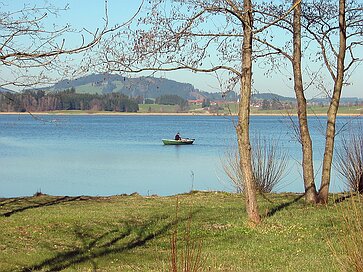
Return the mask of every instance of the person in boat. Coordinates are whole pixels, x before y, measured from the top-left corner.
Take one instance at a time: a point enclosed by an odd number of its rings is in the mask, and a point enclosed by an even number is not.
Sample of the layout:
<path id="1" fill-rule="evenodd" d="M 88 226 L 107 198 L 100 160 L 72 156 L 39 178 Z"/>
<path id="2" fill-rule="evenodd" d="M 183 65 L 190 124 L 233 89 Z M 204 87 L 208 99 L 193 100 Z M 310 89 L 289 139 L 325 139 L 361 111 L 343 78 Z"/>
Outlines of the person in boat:
<path id="1" fill-rule="evenodd" d="M 179 132 L 176 134 L 174 139 L 180 141 L 182 139 L 179 133 Z"/>

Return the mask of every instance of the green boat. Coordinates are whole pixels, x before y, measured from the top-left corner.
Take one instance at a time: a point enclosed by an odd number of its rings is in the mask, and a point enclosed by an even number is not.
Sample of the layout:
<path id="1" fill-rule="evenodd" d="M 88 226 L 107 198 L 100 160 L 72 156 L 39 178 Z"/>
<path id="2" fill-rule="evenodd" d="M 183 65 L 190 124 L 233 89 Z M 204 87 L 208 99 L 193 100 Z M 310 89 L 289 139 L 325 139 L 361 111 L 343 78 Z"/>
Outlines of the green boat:
<path id="1" fill-rule="evenodd" d="M 168 139 L 162 139 L 162 141 L 164 144 L 165 145 L 184 145 L 193 144 L 193 143 L 195 139 L 184 138 L 180 140 Z"/>

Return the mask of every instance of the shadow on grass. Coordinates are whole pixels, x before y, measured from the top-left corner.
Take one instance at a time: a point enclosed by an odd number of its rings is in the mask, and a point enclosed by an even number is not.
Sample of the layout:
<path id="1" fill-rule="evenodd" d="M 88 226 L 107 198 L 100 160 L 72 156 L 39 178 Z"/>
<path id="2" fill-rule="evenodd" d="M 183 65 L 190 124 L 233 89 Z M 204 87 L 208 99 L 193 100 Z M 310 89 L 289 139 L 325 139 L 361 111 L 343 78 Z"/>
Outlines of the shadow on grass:
<path id="1" fill-rule="evenodd" d="M 87 241 L 87 237 L 91 237 L 81 227 L 77 227 L 75 230 L 76 237 L 84 244 L 79 248 L 60 253 L 54 257 L 45 260 L 38 264 L 22 268 L 20 272 L 39 271 L 59 271 L 81 263 L 88 262 L 93 265 L 93 271 L 97 271 L 97 266 L 96 259 L 110 254 L 121 253 L 143 246 L 148 242 L 166 233 L 167 231 L 180 222 L 187 220 L 190 216 L 187 217 L 171 220 L 171 217 L 154 219 L 141 225 L 126 223 L 122 228 L 116 229 L 106 232 L 95 238 Z"/>
<path id="2" fill-rule="evenodd" d="M 0 199 L 0 207 L 2 207 L 16 202 L 18 200 L 16 199 Z"/>
<path id="3" fill-rule="evenodd" d="M 74 197 L 65 196 L 63 197 L 58 197 L 55 199 L 45 199 L 45 201 L 36 202 L 30 201 L 28 200 L 31 199 L 35 199 L 33 198 L 19 198 L 0 203 L 0 207 L 5 207 L 16 202 L 19 202 L 23 201 L 29 203 L 25 205 L 20 203 L 20 207 L 15 207 L 9 211 L 0 214 L 0 216 L 7 217 L 8 217 L 16 213 L 22 212 L 31 209 L 39 208 L 47 206 L 50 206 L 66 202 L 70 202 L 75 201 L 84 200 L 84 197 L 80 196 Z"/>
<path id="4" fill-rule="evenodd" d="M 297 202 L 302 198 L 306 195 L 305 194 L 301 194 L 292 200 L 288 202 L 283 203 L 273 208 L 266 213 L 266 217 L 270 217 L 274 215 L 276 213 L 284 209 Z"/>
<path id="5" fill-rule="evenodd" d="M 334 200 L 334 202 L 335 204 L 343 202 L 347 199 L 353 198 L 352 197 L 357 195 L 357 193 L 348 193 L 350 194 L 340 196 L 340 197 Z"/>

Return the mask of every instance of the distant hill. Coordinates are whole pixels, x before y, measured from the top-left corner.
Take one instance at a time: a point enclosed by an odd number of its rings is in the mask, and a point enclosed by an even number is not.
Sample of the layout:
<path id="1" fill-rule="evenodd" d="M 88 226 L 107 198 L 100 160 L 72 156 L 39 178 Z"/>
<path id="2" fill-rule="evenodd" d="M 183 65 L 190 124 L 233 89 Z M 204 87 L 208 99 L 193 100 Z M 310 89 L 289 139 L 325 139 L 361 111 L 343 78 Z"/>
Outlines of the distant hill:
<path id="1" fill-rule="evenodd" d="M 295 102 L 295 98 L 291 97 L 287 97 L 271 93 L 256 93 L 252 95 L 251 99 L 254 100 L 275 100 L 283 102 Z"/>
<path id="2" fill-rule="evenodd" d="M 257 100 L 275 100 L 281 102 L 291 102 L 295 104 L 297 100 L 293 97 L 287 97 L 271 93 L 256 93 L 258 94 L 253 94 L 251 99 L 256 101 Z M 358 104 L 363 102 L 363 98 L 353 97 L 341 97 L 340 102 L 341 105 L 347 105 Z M 311 99 L 307 99 L 308 104 L 313 105 L 325 105 L 325 106 L 330 104 L 330 98 L 315 98 Z"/>
<path id="3" fill-rule="evenodd" d="M 138 97 L 155 99 L 163 95 L 177 95 L 185 99 L 208 99 L 212 101 L 216 101 L 224 99 L 231 101 L 238 101 L 238 95 L 232 91 L 226 97 L 222 97 L 222 93 L 209 93 L 195 88 L 192 84 L 179 82 L 172 80 L 163 78 L 149 77 L 140 77 L 132 78 L 111 74 L 92 74 L 72 80 L 62 80 L 51 86 L 46 88 L 39 88 L 36 90 L 43 90 L 53 92 L 57 92 L 72 88 L 75 88 L 77 93 L 101 94 L 112 93 L 122 93 L 130 97 Z M 265 100 L 296 103 L 295 97 L 287 97 L 271 93 L 256 93 L 251 96 L 252 101 Z M 308 99 L 308 103 L 315 104 L 328 104 L 330 100 L 323 98 Z M 363 99 L 359 98 L 341 98 L 341 104 L 360 102 L 361 103 Z M 10 91 L 4 88 L 0 88 L 0 92 Z"/>
<path id="4" fill-rule="evenodd" d="M 62 80 L 52 86 L 40 89 L 52 92 L 56 92 L 71 88 L 75 88 L 77 93 L 106 94 L 104 93 L 119 92 L 131 97 L 156 98 L 162 95 L 177 95 L 186 99 L 203 99 L 218 100 L 222 99 L 221 93 L 209 93 L 198 90 L 192 84 L 179 82 L 172 80 L 163 78 L 147 77 L 129 78 L 118 75 L 106 74 L 93 74 L 72 80 Z M 228 96 L 231 97 L 237 97 L 234 93 Z"/>
<path id="5" fill-rule="evenodd" d="M 0 93 L 9 92 L 15 92 L 6 88 L 0 87 Z"/>
<path id="6" fill-rule="evenodd" d="M 340 104 L 349 104 L 362 103 L 363 101 L 363 99 L 362 98 L 354 97 L 341 97 L 340 102 Z M 330 98 L 313 98 L 308 101 L 309 103 L 314 104 L 326 105 L 330 104 Z"/>

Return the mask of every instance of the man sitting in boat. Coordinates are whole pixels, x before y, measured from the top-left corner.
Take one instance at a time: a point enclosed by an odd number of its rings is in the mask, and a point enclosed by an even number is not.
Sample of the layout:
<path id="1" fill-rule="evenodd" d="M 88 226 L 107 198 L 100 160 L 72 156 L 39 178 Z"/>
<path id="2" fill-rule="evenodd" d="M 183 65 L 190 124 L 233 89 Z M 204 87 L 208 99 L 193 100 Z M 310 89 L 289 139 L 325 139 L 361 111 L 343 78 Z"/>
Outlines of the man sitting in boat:
<path id="1" fill-rule="evenodd" d="M 183 138 L 180 137 L 179 131 L 175 136 L 175 138 L 174 139 L 179 141 Z"/>

